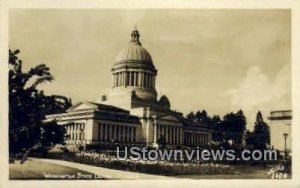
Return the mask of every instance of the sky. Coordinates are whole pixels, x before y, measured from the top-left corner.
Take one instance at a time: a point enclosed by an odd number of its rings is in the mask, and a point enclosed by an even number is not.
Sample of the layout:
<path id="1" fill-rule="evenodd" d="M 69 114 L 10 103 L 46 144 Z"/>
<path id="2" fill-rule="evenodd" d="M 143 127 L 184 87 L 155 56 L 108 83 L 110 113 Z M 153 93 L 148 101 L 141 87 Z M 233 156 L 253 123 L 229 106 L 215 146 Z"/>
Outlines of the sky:
<path id="1" fill-rule="evenodd" d="M 10 11 L 9 34 L 9 48 L 22 50 L 19 56 L 23 61 L 25 70 L 42 63 L 46 64 L 56 79 L 52 82 L 39 86 L 47 95 L 56 94 L 71 97 L 74 103 L 81 101 L 96 101 L 103 93 L 107 93 L 112 83 L 111 69 L 116 57 L 123 47 L 129 44 L 131 32 L 136 24 L 141 35 L 140 39 L 143 45 L 152 56 L 153 62 L 158 71 L 156 82 L 156 88 L 159 95 L 167 95 L 171 103 L 172 109 L 185 113 L 205 109 L 211 116 L 215 114 L 222 116 L 232 111 L 244 110 L 247 120 L 247 128 L 252 130 L 257 111 L 261 110 L 266 121 L 270 111 L 291 109 L 291 16 L 289 10 L 214 9 L 210 10 L 201 9 L 189 10 L 145 9 L 135 10 L 125 9 L 121 10 L 105 9 L 14 9 Z"/>

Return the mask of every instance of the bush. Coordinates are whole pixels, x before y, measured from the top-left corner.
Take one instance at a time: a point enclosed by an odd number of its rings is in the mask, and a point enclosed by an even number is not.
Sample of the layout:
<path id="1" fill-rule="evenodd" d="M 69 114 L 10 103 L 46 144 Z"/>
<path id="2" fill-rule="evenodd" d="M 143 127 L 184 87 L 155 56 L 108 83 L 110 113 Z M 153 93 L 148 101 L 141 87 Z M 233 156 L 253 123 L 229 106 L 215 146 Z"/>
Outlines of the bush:
<path id="1" fill-rule="evenodd" d="M 85 164 L 96 166 L 109 168 L 121 170 L 132 171 L 144 173 L 164 175 L 168 176 L 185 175 L 191 175 L 195 174 L 200 175 L 223 174 L 233 174 L 233 168 L 226 165 L 211 163 L 182 163 L 178 162 L 158 161 L 137 161 L 127 160 L 123 161 L 117 159 L 111 155 L 106 155 L 105 153 L 85 152 L 76 153 L 68 152 L 63 152 L 59 153 L 49 153 L 46 158 L 58 159 L 63 160 Z"/>

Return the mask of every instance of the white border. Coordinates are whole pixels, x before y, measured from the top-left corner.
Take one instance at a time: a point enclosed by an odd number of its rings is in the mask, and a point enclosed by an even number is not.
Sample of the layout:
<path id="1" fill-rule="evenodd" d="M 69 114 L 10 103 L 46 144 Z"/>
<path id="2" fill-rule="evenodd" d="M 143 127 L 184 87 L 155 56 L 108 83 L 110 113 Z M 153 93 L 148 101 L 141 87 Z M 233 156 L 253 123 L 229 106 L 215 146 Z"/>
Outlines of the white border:
<path id="1" fill-rule="evenodd" d="M 0 187 L 43 187 L 72 187 L 76 186 L 85 187 L 153 187 L 157 185 L 165 187 L 229 187 L 250 187 L 259 186 L 277 188 L 281 188 L 300 187 L 300 126 L 300 70 L 300 0 L 202 0 L 147 0 L 67 0 L 63 1 L 57 0 L 20 0 L 0 1 L 0 95 L 0 102 L 1 106 L 0 117 L 0 183 Z M 292 145 L 293 157 L 293 178 L 289 180 L 200 180 L 183 179 L 167 180 L 112 180 L 106 181 L 90 180 L 86 181 L 82 180 L 69 180 L 57 181 L 53 180 L 49 181 L 45 180 L 39 181 L 8 181 L 8 174 L 8 102 L 7 86 L 8 70 L 7 64 L 8 56 L 8 11 L 15 8 L 35 8 L 44 9 L 48 8 L 71 9 L 167 9 L 292 9 L 292 82 L 293 126 L 293 141 Z"/>

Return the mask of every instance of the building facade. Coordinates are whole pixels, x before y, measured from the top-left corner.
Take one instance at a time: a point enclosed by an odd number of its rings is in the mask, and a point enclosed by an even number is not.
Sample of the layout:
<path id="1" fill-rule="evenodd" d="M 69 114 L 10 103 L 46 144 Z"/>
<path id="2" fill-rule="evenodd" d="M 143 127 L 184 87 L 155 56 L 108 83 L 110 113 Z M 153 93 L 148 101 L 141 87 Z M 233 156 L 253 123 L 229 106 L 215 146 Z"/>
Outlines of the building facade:
<path id="1" fill-rule="evenodd" d="M 187 120 L 182 113 L 172 110 L 169 100 L 165 95 L 158 98 L 155 86 L 157 71 L 152 61 L 150 54 L 142 45 L 140 41 L 140 35 L 137 29 L 134 29 L 131 34 L 131 39 L 128 45 L 119 53 L 111 70 L 113 80 L 111 90 L 106 94 L 101 96 L 97 102 L 81 102 L 68 109 L 67 113 L 58 114 L 54 114 L 46 116 L 46 121 L 51 121 L 55 120 L 61 125 L 66 127 L 68 138 L 65 143 L 72 145 L 89 144 L 96 144 L 106 142 L 131 143 L 141 143 L 150 146 L 157 147 L 159 140 L 165 140 L 168 146 L 174 146 L 182 145 L 189 146 L 206 146 L 210 144 L 211 140 L 211 133 L 205 125 L 197 125 L 193 122 Z"/>
<path id="2" fill-rule="evenodd" d="M 270 143 L 271 147 L 280 151 L 284 153 L 285 149 L 289 152 L 291 151 L 292 137 L 291 123 L 292 119 L 292 111 L 290 110 L 286 110 L 284 111 L 273 111 L 270 113 L 270 117 L 267 118 L 270 120 Z"/>

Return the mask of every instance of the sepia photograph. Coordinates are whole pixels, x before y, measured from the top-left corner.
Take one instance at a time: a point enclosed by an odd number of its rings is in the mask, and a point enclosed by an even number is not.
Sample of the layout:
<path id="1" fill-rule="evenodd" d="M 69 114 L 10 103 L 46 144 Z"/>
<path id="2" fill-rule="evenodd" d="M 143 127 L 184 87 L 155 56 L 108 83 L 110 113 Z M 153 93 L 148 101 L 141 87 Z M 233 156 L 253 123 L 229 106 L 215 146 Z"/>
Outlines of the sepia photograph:
<path id="1" fill-rule="evenodd" d="M 238 179 L 291 180 L 294 176 L 292 171 L 293 151 L 292 66 L 292 13 L 290 9 L 114 9 L 58 9 L 54 8 L 42 9 L 21 9 L 15 8 L 8 11 L 8 142 L 9 181 L 48 180 L 87 180 L 99 182 L 103 180 L 211 180 Z"/>

